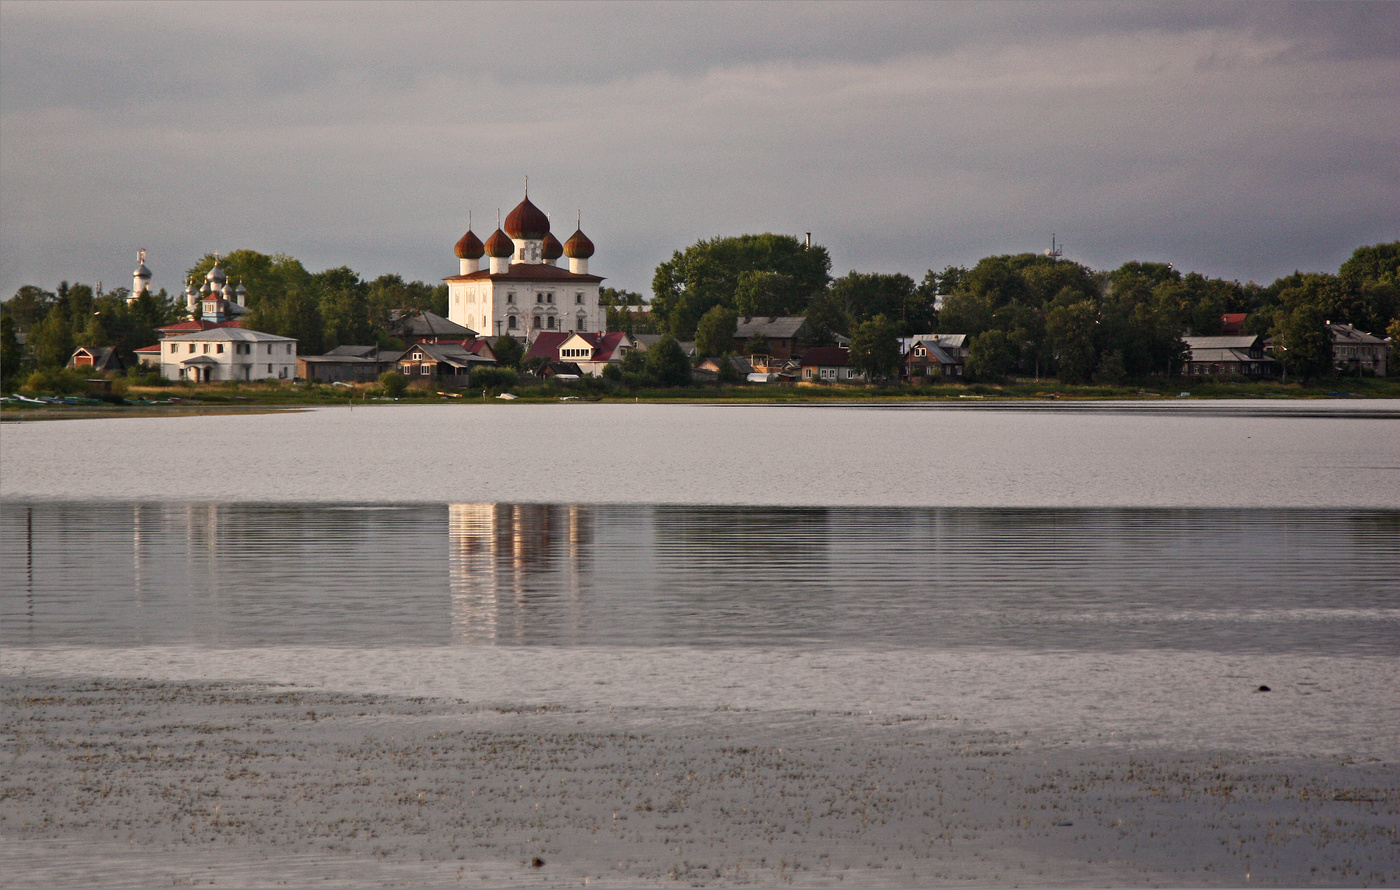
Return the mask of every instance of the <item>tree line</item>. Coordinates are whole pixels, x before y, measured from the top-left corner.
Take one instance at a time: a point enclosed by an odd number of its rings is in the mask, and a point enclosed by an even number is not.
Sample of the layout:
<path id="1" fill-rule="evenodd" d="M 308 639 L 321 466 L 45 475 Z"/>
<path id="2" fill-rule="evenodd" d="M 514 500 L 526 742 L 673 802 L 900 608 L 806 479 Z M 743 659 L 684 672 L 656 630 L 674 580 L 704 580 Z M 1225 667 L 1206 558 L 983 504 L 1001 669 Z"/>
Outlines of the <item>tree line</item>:
<path id="1" fill-rule="evenodd" d="M 1211 278 L 1161 263 L 1129 262 L 1107 273 L 1068 260 L 1029 253 L 986 257 L 970 268 L 954 266 L 928 271 L 919 283 L 903 273 L 855 272 L 833 279 L 828 250 L 790 236 L 769 233 L 703 239 L 656 266 L 650 304 L 638 293 L 603 287 L 600 297 L 611 330 L 670 334 L 677 340 L 695 340 L 700 358 L 734 353 L 738 317 L 805 315 L 812 346 L 849 339 L 853 364 L 876 377 L 893 375 L 900 357 L 896 337 L 926 333 L 969 334 L 968 374 L 976 379 L 1052 375 L 1067 383 L 1176 374 L 1186 354 L 1182 336 L 1220 334 L 1225 313 L 1243 313 L 1246 333 L 1269 335 L 1288 372 L 1304 378 L 1329 375 L 1333 366 L 1326 321 L 1344 322 L 1381 337 L 1400 337 L 1400 241 L 1361 247 L 1334 273 L 1293 273 L 1267 285 Z M 238 250 L 218 259 L 229 280 L 247 289 L 247 327 L 298 339 L 302 354 L 317 354 L 346 343 L 404 347 L 394 336 L 393 312 L 422 310 L 447 315 L 447 287 L 387 274 L 367 281 L 345 265 L 312 274 L 293 256 Z M 63 283 L 53 293 L 28 284 L 0 306 L 0 351 L 5 379 L 23 369 L 17 334 L 25 331 L 29 361 L 38 368 L 63 366 L 76 346 L 112 346 L 132 368 L 135 349 L 157 342 L 156 328 L 188 318 L 183 291 L 173 297 L 163 290 L 128 303 L 125 288 L 98 295 L 88 285 Z M 216 260 L 210 253 L 186 271 L 198 289 Z"/>
<path id="2" fill-rule="evenodd" d="M 1335 274 L 1295 272 L 1266 286 L 1184 273 L 1169 264 L 1129 262 L 1107 273 L 1061 258 L 1029 253 L 986 257 L 971 268 L 952 266 L 930 271 L 917 283 L 907 275 L 853 271 L 833 280 L 828 251 L 789 236 L 764 234 L 702 240 L 657 266 L 648 326 L 683 339 L 694 338 L 701 356 L 731 353 L 738 316 L 804 315 L 814 345 L 849 337 L 852 363 L 875 376 L 892 375 L 900 357 L 894 344 L 897 337 L 928 333 L 969 334 L 968 373 L 975 378 L 994 379 L 1014 375 L 1054 376 L 1067 383 L 1173 375 L 1188 355 L 1182 337 L 1221 334 L 1226 313 L 1244 314 L 1244 332 L 1271 336 L 1287 370 L 1305 378 L 1330 374 L 1333 362 L 1325 322 L 1344 322 L 1383 338 L 1400 336 L 1400 241 L 1358 248 Z"/>

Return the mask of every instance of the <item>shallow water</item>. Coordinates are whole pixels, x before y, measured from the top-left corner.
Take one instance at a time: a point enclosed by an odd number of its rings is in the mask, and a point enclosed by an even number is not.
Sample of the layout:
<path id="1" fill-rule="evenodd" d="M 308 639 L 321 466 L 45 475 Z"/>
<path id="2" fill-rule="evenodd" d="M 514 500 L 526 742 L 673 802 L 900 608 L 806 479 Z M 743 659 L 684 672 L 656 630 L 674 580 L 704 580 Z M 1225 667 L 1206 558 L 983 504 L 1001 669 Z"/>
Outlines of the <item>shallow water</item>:
<path id="1" fill-rule="evenodd" d="M 443 505 L 199 504 L 42 501 L 4 504 L 0 514 L 0 645 L 391 646 L 489 645 L 996 648 L 1119 653 L 1134 650 L 1400 656 L 1400 511 L 1362 510 L 762 508 L 635 505 L 456 504 Z"/>
<path id="2" fill-rule="evenodd" d="M 1400 400 L 1169 402 L 861 405 L 463 404 L 329 408 L 269 415 L 114 419 L 11 423 L 0 426 L 0 494 L 6 501 L 36 499 L 225 502 L 692 504 L 796 506 L 1014 507 L 1289 507 L 1400 508 Z"/>

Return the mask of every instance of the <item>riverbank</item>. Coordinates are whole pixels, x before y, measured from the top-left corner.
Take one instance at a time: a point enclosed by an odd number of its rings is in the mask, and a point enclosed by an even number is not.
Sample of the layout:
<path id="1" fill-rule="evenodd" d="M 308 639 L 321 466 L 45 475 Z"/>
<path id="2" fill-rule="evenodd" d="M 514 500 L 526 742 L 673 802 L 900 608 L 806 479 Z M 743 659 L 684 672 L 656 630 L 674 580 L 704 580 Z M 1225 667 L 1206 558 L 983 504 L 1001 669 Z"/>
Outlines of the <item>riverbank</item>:
<path id="1" fill-rule="evenodd" d="M 470 697 L 421 697 L 263 681 L 162 680 L 111 676 L 32 675 L 9 664 L 4 675 L 6 774 L 0 823 L 9 886 L 272 885 L 649 886 L 677 881 L 691 886 L 1126 885 L 1392 885 L 1400 878 L 1393 816 L 1400 803 L 1400 774 L 1393 764 L 1344 757 L 1132 747 L 1094 729 L 1049 735 L 991 729 L 954 713 L 676 706 L 541 699 L 522 684 L 480 689 Z"/>
<path id="2" fill-rule="evenodd" d="M 1400 399 L 1400 378 L 1349 378 L 1324 381 L 1306 385 L 1224 379 L 1156 381 L 1140 385 L 1065 385 L 1050 381 L 1018 380 L 1001 383 L 959 383 L 918 386 L 877 386 L 810 384 L 730 385 L 638 390 L 550 383 L 526 383 L 509 389 L 513 401 L 496 398 L 500 393 L 442 389 L 419 385 L 395 400 L 381 396 L 378 385 L 334 386 L 281 383 L 182 385 L 175 387 L 129 387 L 124 390 L 125 404 L 40 404 L 6 401 L 0 407 L 2 420 L 152 417 L 254 413 L 322 406 L 391 405 L 441 403 L 498 405 L 508 401 L 543 403 L 566 401 L 701 403 L 795 403 L 862 402 L 879 403 L 1012 401 L 1159 401 L 1165 399 Z"/>

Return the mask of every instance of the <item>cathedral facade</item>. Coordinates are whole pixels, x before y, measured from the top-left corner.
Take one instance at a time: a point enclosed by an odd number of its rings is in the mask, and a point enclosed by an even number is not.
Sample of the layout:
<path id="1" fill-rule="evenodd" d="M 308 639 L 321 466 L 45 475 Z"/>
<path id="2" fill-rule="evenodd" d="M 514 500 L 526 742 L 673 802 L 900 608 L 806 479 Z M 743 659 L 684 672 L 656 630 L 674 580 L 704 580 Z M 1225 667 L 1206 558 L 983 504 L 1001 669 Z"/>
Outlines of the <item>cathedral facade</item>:
<path id="1" fill-rule="evenodd" d="M 604 331 L 606 318 L 599 306 L 599 289 L 603 278 L 589 273 L 587 266 L 595 245 L 578 229 L 562 244 L 551 232 L 549 218 L 529 200 L 528 196 L 510 212 L 502 225 L 483 242 L 469 229 L 456 244 L 455 253 L 459 260 L 459 274 L 447 278 L 449 319 L 492 339 L 506 334 L 530 342 L 539 331 L 565 332 Z M 557 264 L 561 257 L 569 260 L 567 269 Z"/>

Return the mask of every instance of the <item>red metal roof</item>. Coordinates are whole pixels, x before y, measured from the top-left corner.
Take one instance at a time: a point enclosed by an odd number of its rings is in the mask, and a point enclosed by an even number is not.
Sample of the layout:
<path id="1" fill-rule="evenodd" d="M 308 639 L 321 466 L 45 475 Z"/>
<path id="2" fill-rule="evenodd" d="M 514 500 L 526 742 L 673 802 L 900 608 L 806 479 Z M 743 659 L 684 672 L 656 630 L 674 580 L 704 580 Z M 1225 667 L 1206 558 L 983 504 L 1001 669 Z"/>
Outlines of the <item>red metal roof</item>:
<path id="1" fill-rule="evenodd" d="M 461 259 L 479 259 L 485 254 L 485 247 L 479 238 L 469 229 L 456 244 L 454 250 L 455 255 Z"/>
<path id="2" fill-rule="evenodd" d="M 559 349 L 563 342 L 574 335 L 568 332 L 550 332 L 546 331 L 538 333 L 525 356 L 525 361 L 540 357 L 553 361 L 560 360 Z"/>
<path id="3" fill-rule="evenodd" d="M 595 246 L 579 228 L 565 243 L 564 248 L 565 255 L 571 258 L 587 259 L 594 254 Z"/>
<path id="4" fill-rule="evenodd" d="M 543 239 L 550 231 L 549 218 L 526 198 L 506 217 L 503 228 L 511 238 L 533 240 Z"/>
<path id="5" fill-rule="evenodd" d="M 500 280 L 598 282 L 606 280 L 599 276 L 571 272 L 563 268 L 546 264 L 513 263 L 509 266 L 506 272 L 492 273 L 489 268 L 466 274 L 447 277 L 443 281 Z"/>
<path id="6" fill-rule="evenodd" d="M 801 362 L 801 367 L 832 366 L 840 367 L 849 365 L 849 350 L 842 347 L 816 347 L 808 350 L 804 355 Z"/>

